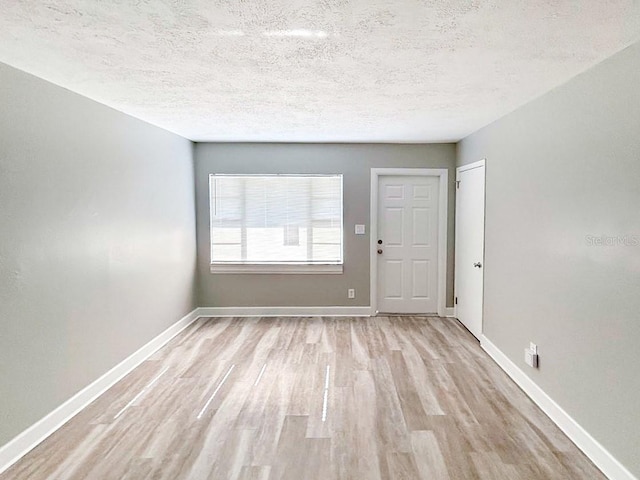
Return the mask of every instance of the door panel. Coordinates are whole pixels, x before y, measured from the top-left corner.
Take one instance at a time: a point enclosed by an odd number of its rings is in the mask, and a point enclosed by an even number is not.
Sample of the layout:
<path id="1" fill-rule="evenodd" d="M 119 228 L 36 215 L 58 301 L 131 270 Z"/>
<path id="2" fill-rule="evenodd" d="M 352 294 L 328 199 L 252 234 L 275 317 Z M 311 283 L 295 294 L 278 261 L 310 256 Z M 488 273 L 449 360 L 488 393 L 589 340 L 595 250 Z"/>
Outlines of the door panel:
<path id="1" fill-rule="evenodd" d="M 413 208 L 413 246 L 422 246 L 429 247 L 431 226 L 430 223 L 431 212 L 426 208 Z"/>
<path id="2" fill-rule="evenodd" d="M 391 199 L 400 200 L 404 199 L 404 185 L 387 185 L 385 188 L 385 194 L 386 198 Z"/>
<path id="3" fill-rule="evenodd" d="M 413 275 L 412 280 L 413 290 L 412 294 L 413 298 L 418 298 L 429 299 L 429 288 L 428 275 L 430 266 L 430 262 L 427 260 L 413 260 Z"/>
<path id="4" fill-rule="evenodd" d="M 386 244 L 389 246 L 395 246 L 402 247 L 405 221 L 404 223 L 404 210 L 401 208 L 390 207 L 385 209 L 384 221 L 386 225 Z"/>
<path id="5" fill-rule="evenodd" d="M 382 240 L 382 244 L 376 246 L 383 252 L 378 255 L 378 311 L 388 313 L 437 313 L 437 298 L 438 204 L 439 178 L 429 176 L 380 176 L 378 187 L 378 239 Z"/>
<path id="6" fill-rule="evenodd" d="M 455 278 L 456 316 L 469 330 L 475 337 L 480 338 L 482 331 L 484 253 L 484 225 L 485 213 L 484 209 L 485 191 L 485 169 L 483 163 L 474 168 L 462 167 L 457 170 L 458 187 L 456 193 L 456 257 Z"/>
<path id="7" fill-rule="evenodd" d="M 427 186 L 418 185 L 414 185 L 413 188 L 414 199 L 430 200 L 431 189 Z"/>
<path id="8" fill-rule="evenodd" d="M 403 262 L 395 260 L 387 260 L 385 264 L 387 274 L 385 277 L 385 287 L 386 297 L 390 299 L 402 299 L 403 279 L 404 278 L 403 271 Z"/>

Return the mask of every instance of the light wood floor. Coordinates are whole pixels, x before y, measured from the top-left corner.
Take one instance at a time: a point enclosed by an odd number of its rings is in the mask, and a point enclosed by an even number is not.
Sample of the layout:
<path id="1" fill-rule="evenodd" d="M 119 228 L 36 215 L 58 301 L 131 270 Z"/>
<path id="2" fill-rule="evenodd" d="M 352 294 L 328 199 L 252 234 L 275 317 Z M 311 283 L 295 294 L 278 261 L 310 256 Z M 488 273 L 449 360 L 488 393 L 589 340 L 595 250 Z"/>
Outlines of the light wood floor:
<path id="1" fill-rule="evenodd" d="M 200 319 L 7 471 L 0 479 L 242 479 L 434 479 L 601 479 L 605 478 L 480 348 L 476 340 L 455 320 L 417 317 L 325 318 L 250 318 Z"/>

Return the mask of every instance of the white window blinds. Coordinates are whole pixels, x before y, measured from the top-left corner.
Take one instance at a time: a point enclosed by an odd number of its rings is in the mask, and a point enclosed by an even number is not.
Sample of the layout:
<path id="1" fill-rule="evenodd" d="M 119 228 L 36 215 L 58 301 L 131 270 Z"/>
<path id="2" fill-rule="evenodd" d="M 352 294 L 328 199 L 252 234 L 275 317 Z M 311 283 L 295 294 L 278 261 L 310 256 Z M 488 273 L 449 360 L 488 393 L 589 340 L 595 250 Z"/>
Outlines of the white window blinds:
<path id="1" fill-rule="evenodd" d="M 210 175 L 211 241 L 211 264 L 293 264 L 303 265 L 342 264 L 342 242 L 343 238 L 342 219 L 342 175 Z"/>

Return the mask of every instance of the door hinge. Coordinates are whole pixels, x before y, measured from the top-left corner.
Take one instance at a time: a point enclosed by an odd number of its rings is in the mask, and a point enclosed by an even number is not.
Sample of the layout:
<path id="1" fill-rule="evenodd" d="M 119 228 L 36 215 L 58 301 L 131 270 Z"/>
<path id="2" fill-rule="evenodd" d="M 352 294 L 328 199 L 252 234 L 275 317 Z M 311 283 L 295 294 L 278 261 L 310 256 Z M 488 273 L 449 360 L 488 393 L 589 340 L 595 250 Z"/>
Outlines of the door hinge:
<path id="1" fill-rule="evenodd" d="M 456 295 L 455 300 L 455 305 L 459 304 L 458 303 L 458 299 Z"/>
<path id="2" fill-rule="evenodd" d="M 456 188 L 459 189 L 460 187 L 460 180 L 456 180 L 455 182 L 456 184 Z"/>

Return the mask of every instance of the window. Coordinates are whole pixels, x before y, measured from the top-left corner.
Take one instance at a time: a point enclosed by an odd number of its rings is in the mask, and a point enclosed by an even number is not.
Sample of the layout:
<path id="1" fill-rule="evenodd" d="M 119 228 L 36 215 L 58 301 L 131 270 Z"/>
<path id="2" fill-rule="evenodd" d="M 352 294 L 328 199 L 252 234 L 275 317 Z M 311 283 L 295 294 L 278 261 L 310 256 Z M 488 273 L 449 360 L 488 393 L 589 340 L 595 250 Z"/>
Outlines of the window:
<path id="1" fill-rule="evenodd" d="M 342 175 L 222 175 L 214 174 L 210 176 L 211 246 L 211 273 L 342 273 L 343 254 L 342 195 Z"/>

